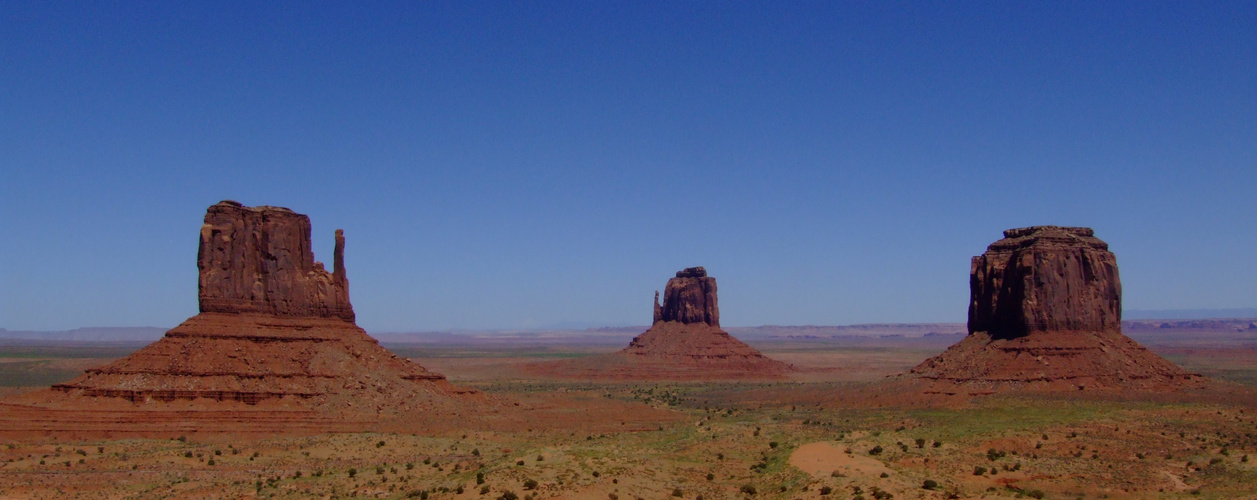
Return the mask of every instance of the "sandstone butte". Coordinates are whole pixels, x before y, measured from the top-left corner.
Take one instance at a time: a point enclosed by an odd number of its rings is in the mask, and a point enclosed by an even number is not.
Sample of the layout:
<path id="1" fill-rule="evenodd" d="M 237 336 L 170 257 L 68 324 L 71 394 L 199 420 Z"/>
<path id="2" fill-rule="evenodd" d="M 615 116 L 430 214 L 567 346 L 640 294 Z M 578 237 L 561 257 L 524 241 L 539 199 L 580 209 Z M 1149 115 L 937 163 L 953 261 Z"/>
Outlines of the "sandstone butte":
<path id="1" fill-rule="evenodd" d="M 933 383 L 927 392 L 979 394 L 1009 390 L 1117 390 L 1168 391 L 1204 380 L 1140 346 L 1121 332 L 1121 288 L 1116 259 L 1106 243 L 1095 237 L 1092 228 L 1037 226 L 1004 231 L 1004 238 L 990 245 L 984 254 L 971 259 L 968 335 L 960 342 L 913 368 L 910 374 Z"/>
<path id="2" fill-rule="evenodd" d="M 663 304 L 659 303 L 659 292 L 655 294 L 654 321 L 649 329 L 632 340 L 627 347 L 616 353 L 573 360 L 535 365 L 535 370 L 554 376 L 591 378 L 667 380 L 770 379 L 783 377 L 791 371 L 791 366 L 767 357 L 720 328 L 716 280 L 708 276 L 704 267 L 692 267 L 678 272 L 665 284 Z"/>
<path id="3" fill-rule="evenodd" d="M 443 376 L 387 351 L 355 324 L 344 263 L 345 238 L 341 229 L 336 231 L 333 268 L 330 274 L 312 255 L 309 217 L 281 207 L 247 207 L 233 201 L 223 201 L 208 208 L 201 230 L 198 256 L 200 312 L 165 334 L 163 338 L 122 359 L 92 370 L 72 381 L 4 402 L 4 426 L 27 426 L 33 431 L 56 430 L 58 425 L 85 432 L 162 432 L 162 419 L 187 420 L 192 431 L 228 428 L 240 432 L 284 432 L 296 430 L 365 430 L 369 423 L 399 419 L 422 429 L 427 420 L 449 421 L 492 410 L 500 401 L 473 390 L 452 386 Z"/>

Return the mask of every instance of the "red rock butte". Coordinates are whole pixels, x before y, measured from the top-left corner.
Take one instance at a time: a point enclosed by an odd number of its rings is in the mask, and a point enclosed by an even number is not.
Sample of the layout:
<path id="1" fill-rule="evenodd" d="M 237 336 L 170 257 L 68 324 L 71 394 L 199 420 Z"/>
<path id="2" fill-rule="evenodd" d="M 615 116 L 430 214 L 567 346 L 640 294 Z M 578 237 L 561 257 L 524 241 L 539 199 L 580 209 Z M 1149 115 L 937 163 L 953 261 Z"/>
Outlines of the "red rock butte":
<path id="1" fill-rule="evenodd" d="M 941 354 L 927 360 L 911 370 L 911 374 L 935 383 L 929 392 L 978 394 L 1006 390 L 1064 390 L 1097 389 L 1162 391 L 1171 390 L 1202 380 L 1141 346 L 1121 333 L 1121 288 L 1115 256 L 1090 228 L 1043 226 L 1005 230 L 1004 238 L 990 245 L 985 253 L 972 259 L 967 337 Z"/>
<path id="2" fill-rule="evenodd" d="M 192 431 L 223 428 L 238 432 L 284 432 L 298 430 L 365 430 L 366 423 L 402 419 L 422 428 L 425 420 L 445 420 L 486 410 L 486 395 L 449 384 L 443 376 L 387 351 L 355 324 L 344 263 L 345 237 L 337 229 L 332 273 L 312 257 L 309 217 L 281 207 L 247 207 L 233 201 L 223 201 L 208 208 L 201 231 L 198 256 L 200 313 L 166 333 L 163 338 L 122 359 L 88 372 L 72 381 L 6 401 L 0 421 L 12 431 L 14 426 L 53 431 L 59 424 L 81 431 L 107 433 L 161 433 L 164 417 L 189 421 Z M 25 423 L 23 415 L 38 415 Z"/>
<path id="3" fill-rule="evenodd" d="M 616 353 L 536 366 L 537 370 L 554 376 L 587 378 L 683 380 L 746 379 L 769 379 L 782 377 L 791 371 L 790 365 L 768 358 L 755 349 L 733 337 L 720 328 L 716 280 L 708 276 L 704 267 L 692 267 L 678 272 L 666 284 L 663 303 L 659 304 L 659 293 L 655 293 L 654 322 L 649 329 L 632 340 L 626 348 Z"/>

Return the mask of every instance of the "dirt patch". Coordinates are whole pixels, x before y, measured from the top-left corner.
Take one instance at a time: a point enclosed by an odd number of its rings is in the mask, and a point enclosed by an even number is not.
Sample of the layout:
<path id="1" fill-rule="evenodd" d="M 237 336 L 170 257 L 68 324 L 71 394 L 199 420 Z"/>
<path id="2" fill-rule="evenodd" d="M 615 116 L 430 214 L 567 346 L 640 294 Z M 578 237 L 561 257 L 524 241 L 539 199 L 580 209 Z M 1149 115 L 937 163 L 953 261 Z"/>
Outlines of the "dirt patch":
<path id="1" fill-rule="evenodd" d="M 890 474 L 891 470 L 882 462 L 876 459 L 847 453 L 844 448 L 829 442 L 815 442 L 802 445 L 795 449 L 787 463 L 815 477 L 829 476 L 836 473 L 851 477 L 879 477 L 883 474 Z"/>

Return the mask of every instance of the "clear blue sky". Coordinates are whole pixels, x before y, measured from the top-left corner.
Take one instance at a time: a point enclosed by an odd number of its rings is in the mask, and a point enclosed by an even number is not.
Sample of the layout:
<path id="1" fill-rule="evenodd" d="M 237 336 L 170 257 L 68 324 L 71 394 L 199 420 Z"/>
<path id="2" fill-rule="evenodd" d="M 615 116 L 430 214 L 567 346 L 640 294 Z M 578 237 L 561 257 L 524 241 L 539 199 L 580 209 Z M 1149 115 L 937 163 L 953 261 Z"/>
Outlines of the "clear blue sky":
<path id="1" fill-rule="evenodd" d="M 1255 307 L 1257 296 L 1257 2 L 476 2 L 3 2 L 0 15 L 0 328 L 63 329 L 84 326 L 171 326 L 196 313 L 197 233 L 206 207 L 222 199 L 290 207 L 313 218 L 316 258 L 330 262 L 335 228 L 345 229 L 351 294 L 361 325 L 372 331 L 648 324 L 653 292 L 681 267 L 704 265 L 718 280 L 725 325 L 964 321 L 970 260 L 1009 227 L 1046 224 L 1092 226 L 1118 255 L 1127 309 Z"/>

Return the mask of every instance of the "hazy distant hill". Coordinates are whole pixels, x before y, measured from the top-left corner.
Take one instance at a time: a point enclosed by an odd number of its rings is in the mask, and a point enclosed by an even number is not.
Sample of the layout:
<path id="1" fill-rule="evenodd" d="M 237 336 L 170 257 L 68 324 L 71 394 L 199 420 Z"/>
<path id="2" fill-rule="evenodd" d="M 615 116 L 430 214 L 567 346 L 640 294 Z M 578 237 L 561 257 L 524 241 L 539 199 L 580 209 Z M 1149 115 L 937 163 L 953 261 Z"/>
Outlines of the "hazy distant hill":
<path id="1" fill-rule="evenodd" d="M 647 329 L 648 325 L 583 329 L 513 330 L 472 330 L 409 332 L 369 332 L 380 341 L 393 344 L 444 344 L 511 345 L 559 345 L 576 343 L 590 345 L 622 345 Z M 724 327 L 731 335 L 746 340 L 850 338 L 920 338 L 965 335 L 967 331 L 966 323 L 881 323 L 850 325 L 804 325 L 796 326 L 766 325 L 750 327 Z M 1124 312 L 1123 330 L 1132 335 L 1139 335 L 1160 330 L 1237 332 L 1257 331 L 1257 309 L 1194 310 L 1195 312 L 1208 311 L 1207 318 L 1150 318 L 1128 315 L 1137 311 Z M 13 331 L 0 328 L 0 340 L 29 340 L 87 342 L 150 342 L 161 338 L 168 328 L 156 327 L 90 327 L 64 331 Z M 1247 312 L 1251 314 L 1219 317 L 1220 312 Z"/>
<path id="2" fill-rule="evenodd" d="M 63 341 L 99 342 L 134 341 L 154 341 L 161 338 L 169 328 L 155 327 L 87 327 L 64 331 L 11 331 L 0 327 L 0 339 L 17 339 Z"/>
<path id="3" fill-rule="evenodd" d="M 1180 320 L 1203 319 L 1257 318 L 1257 308 L 1242 308 L 1240 309 L 1178 309 L 1156 310 L 1123 309 L 1122 318 L 1128 320 L 1151 319 L 1175 319 Z"/>

